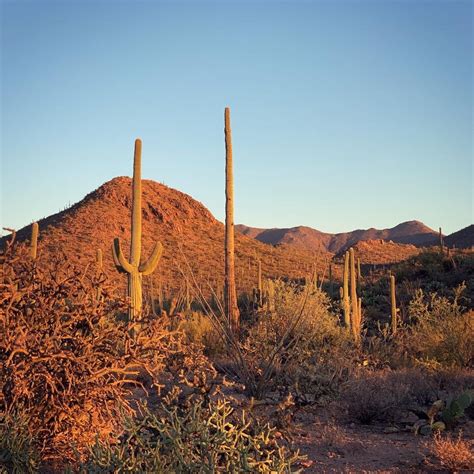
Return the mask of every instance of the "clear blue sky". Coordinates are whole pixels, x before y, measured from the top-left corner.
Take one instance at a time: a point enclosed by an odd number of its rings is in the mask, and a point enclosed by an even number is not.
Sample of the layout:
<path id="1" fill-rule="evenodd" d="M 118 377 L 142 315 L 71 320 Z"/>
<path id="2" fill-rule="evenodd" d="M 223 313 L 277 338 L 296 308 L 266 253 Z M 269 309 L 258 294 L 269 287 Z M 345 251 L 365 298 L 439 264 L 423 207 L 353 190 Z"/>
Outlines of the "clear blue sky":
<path id="1" fill-rule="evenodd" d="M 77 201 L 104 182 L 118 175 L 131 175 L 134 137 L 143 139 L 143 175 L 190 194 L 205 204 L 220 220 L 224 214 L 224 158 L 223 113 L 225 105 L 231 106 L 235 165 L 236 222 L 262 227 L 308 225 L 330 233 L 370 227 L 390 227 L 404 220 L 417 219 L 449 233 L 472 223 L 473 82 L 472 1 L 340 1 L 246 2 L 58 1 L 2 1 L 2 207 L 1 224 L 18 228 Z"/>

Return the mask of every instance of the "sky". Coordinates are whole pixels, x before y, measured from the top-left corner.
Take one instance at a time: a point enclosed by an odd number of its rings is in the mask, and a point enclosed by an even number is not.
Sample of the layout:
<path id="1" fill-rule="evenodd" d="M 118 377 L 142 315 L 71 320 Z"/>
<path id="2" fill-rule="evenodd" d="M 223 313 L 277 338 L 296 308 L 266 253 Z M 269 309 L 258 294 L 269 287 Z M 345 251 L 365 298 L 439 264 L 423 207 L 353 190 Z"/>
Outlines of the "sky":
<path id="1" fill-rule="evenodd" d="M 73 204 L 114 176 L 132 175 L 133 141 L 138 136 L 143 140 L 142 177 L 161 182 L 199 199 L 221 221 L 225 215 L 224 184 L 225 154 L 223 128 L 224 106 L 231 108 L 235 182 L 235 221 L 257 227 L 290 227 L 304 224 L 331 233 L 371 227 L 386 228 L 414 218 L 447 234 L 473 223 L 473 1 L 443 1 L 223 1 L 43 1 L 1 0 L 1 226 L 19 228 Z"/>

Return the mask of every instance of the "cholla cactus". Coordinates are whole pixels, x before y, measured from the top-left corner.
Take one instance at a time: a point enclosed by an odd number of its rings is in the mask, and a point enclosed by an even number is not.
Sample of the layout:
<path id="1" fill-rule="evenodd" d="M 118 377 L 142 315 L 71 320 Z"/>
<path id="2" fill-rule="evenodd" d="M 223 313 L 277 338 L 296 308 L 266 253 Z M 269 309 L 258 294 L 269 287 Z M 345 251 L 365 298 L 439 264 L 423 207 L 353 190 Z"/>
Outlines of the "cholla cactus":
<path id="1" fill-rule="evenodd" d="M 30 257 L 34 260 L 36 260 L 37 256 L 37 244 L 39 231 L 39 227 L 37 221 L 32 224 L 31 234 L 30 251 Z"/>
<path id="2" fill-rule="evenodd" d="M 151 274 L 156 268 L 162 255 L 163 247 L 161 243 L 157 242 L 148 260 L 144 263 L 140 263 L 141 257 L 141 234 L 142 230 L 141 199 L 141 139 L 136 139 L 135 144 L 133 181 L 132 184 L 132 207 L 130 257 L 129 262 L 125 257 L 122 251 L 119 238 L 115 238 L 112 250 L 113 257 L 116 268 L 121 272 L 128 273 L 128 295 L 130 299 L 129 316 L 129 321 L 134 321 L 140 318 L 142 307 L 142 276 Z"/>

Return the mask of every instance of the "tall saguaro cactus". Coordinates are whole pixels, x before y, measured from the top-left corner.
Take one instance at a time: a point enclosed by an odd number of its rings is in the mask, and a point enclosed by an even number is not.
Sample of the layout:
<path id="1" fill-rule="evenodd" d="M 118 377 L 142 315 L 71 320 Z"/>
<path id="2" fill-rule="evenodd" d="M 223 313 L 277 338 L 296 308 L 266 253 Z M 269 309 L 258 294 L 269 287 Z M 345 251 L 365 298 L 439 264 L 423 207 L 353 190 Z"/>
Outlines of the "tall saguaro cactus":
<path id="1" fill-rule="evenodd" d="M 392 275 L 390 275 L 390 289 L 391 311 L 391 322 L 392 334 L 395 335 L 397 331 L 397 317 L 396 294 L 395 281 L 395 277 L 392 273 Z"/>
<path id="2" fill-rule="evenodd" d="M 360 319 L 359 306 L 357 294 L 357 290 L 356 283 L 357 285 L 355 262 L 354 253 L 354 249 L 350 248 L 349 252 L 350 262 L 350 285 L 351 297 L 350 297 L 352 309 L 351 314 L 351 323 L 352 331 L 355 341 L 359 342 L 360 338 Z"/>
<path id="3" fill-rule="evenodd" d="M 349 252 L 346 251 L 344 261 L 343 286 L 343 301 L 344 321 L 345 327 L 350 330 L 351 324 L 350 310 L 349 293 Z"/>
<path id="4" fill-rule="evenodd" d="M 115 238 L 112 250 L 114 262 L 118 270 L 128 274 L 128 295 L 130 299 L 129 316 L 129 321 L 134 321 L 140 318 L 142 306 L 142 276 L 151 274 L 156 268 L 162 255 L 163 247 L 160 241 L 156 243 L 151 255 L 146 262 L 140 264 L 141 253 L 142 214 L 141 209 L 141 152 L 142 144 L 140 139 L 136 139 L 135 143 L 133 176 L 132 187 L 132 205 L 131 228 L 130 259 L 126 259 L 122 251 L 119 237 Z"/>
<path id="5" fill-rule="evenodd" d="M 226 164 L 225 168 L 226 180 L 225 190 L 226 198 L 225 237 L 225 272 L 224 295 L 224 308 L 226 316 L 231 326 L 236 333 L 239 329 L 240 325 L 240 316 L 237 301 L 235 281 L 234 233 L 234 196 L 233 167 L 232 146 L 230 116 L 230 109 L 226 106 L 224 115 L 225 127 L 224 126 L 226 157 Z"/>
<path id="6" fill-rule="evenodd" d="M 39 227 L 37 221 L 32 224 L 31 234 L 30 251 L 30 257 L 34 260 L 36 260 L 37 256 L 37 244 L 39 231 Z"/>
<path id="7" fill-rule="evenodd" d="M 443 254 L 444 252 L 444 242 L 443 238 L 442 229 L 443 228 L 439 227 L 439 243 L 440 253 Z"/>

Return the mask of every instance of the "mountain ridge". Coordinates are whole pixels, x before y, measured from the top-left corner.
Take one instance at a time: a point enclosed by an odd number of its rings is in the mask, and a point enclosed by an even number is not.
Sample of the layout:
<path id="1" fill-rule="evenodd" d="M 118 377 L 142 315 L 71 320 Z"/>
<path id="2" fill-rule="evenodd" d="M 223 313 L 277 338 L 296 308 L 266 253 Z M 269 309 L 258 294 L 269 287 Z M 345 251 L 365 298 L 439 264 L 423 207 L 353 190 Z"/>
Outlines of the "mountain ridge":
<path id="1" fill-rule="evenodd" d="M 337 233 L 328 233 L 306 226 L 299 226 L 288 228 L 268 228 L 270 229 L 252 227 L 241 224 L 236 225 L 236 231 L 265 243 L 275 245 L 286 244 L 312 251 L 325 251 L 338 254 L 346 250 L 360 241 L 375 240 L 392 241 L 396 243 L 420 246 L 431 245 L 437 241 L 439 234 L 418 220 L 412 220 L 398 224 L 392 228 L 382 229 L 371 228 L 367 229 L 359 229 L 347 232 Z"/>

